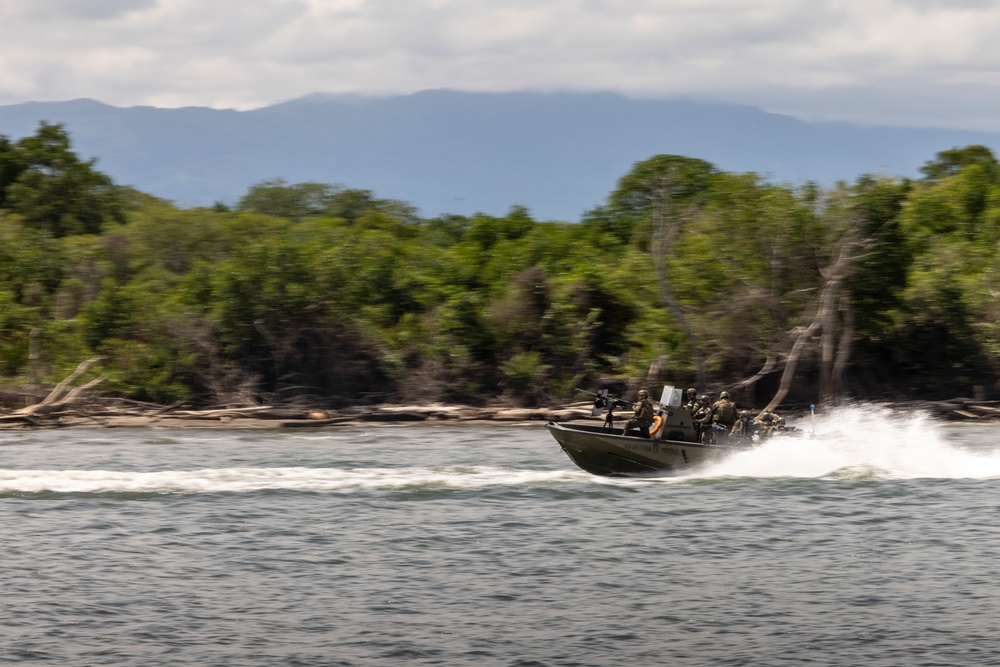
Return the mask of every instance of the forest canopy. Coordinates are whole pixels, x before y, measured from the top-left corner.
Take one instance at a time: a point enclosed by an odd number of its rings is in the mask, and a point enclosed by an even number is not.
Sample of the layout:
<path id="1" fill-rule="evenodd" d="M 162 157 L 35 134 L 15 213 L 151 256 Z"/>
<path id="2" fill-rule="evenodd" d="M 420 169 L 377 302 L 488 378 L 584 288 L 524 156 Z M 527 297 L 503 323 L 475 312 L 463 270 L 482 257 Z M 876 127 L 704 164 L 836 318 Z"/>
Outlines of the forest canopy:
<path id="1" fill-rule="evenodd" d="M 929 159 L 917 180 L 869 174 L 828 188 L 770 183 L 754 173 L 730 173 L 690 156 L 656 155 L 636 164 L 580 222 L 535 221 L 528 210 L 514 206 L 504 215 L 422 217 L 410 204 L 340 185 L 272 180 L 253 185 L 235 206 L 187 209 L 116 184 L 74 153 L 64 127 L 42 123 L 34 136 L 15 141 L 0 135 L 0 375 L 8 388 L 57 381 L 87 357 L 102 356 L 103 392 L 143 401 L 219 405 L 306 400 L 317 402 L 432 401 L 541 403 L 571 398 L 576 387 L 677 384 L 738 391 L 742 402 L 762 406 L 774 397 L 808 403 L 846 398 L 991 396 L 1000 390 L 1000 167 L 990 149 L 977 145 L 946 150 Z"/>

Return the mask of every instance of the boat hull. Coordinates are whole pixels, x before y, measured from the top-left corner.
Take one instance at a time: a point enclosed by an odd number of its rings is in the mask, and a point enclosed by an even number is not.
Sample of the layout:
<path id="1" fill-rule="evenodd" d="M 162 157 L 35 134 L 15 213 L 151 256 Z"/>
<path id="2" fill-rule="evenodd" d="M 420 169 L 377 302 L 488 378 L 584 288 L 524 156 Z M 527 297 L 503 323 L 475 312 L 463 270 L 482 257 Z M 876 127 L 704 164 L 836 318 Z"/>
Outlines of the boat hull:
<path id="1" fill-rule="evenodd" d="M 704 465 L 720 459 L 734 452 L 750 448 L 752 443 L 740 441 L 712 444 L 665 439 L 635 437 L 611 433 L 601 426 L 550 422 L 546 427 L 572 461 L 582 469 L 593 474 L 605 476 L 623 475 L 627 476 L 659 474 L 665 472 L 682 470 Z"/>

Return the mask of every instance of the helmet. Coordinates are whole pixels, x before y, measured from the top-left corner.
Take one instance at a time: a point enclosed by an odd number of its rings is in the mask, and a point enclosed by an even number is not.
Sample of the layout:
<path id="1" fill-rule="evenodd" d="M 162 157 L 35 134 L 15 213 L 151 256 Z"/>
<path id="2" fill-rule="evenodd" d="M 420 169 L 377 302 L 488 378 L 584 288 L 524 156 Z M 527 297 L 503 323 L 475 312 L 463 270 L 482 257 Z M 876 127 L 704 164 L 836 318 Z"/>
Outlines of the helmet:
<path id="1" fill-rule="evenodd" d="M 704 394 L 698 398 L 700 399 L 699 400 L 704 403 L 709 401 L 709 396 Z"/>
<path id="2" fill-rule="evenodd" d="M 648 398 L 648 392 L 645 390 L 640 390 L 638 393 L 639 398 Z"/>
<path id="3" fill-rule="evenodd" d="M 728 399 L 730 398 L 730 394 L 728 392 L 724 391 L 720 393 L 720 399 Z"/>
<path id="4" fill-rule="evenodd" d="M 687 396 L 691 397 L 691 398 L 695 397 L 696 393 L 696 389 L 692 387 L 693 388 L 688 388 L 686 392 Z"/>

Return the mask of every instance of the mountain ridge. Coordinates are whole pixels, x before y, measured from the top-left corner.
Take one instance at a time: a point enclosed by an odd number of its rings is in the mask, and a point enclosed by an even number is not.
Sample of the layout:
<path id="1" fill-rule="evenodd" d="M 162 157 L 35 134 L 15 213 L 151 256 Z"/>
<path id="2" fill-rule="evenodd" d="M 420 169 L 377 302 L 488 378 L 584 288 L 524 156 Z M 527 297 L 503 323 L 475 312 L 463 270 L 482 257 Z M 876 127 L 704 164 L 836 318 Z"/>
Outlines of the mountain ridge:
<path id="1" fill-rule="evenodd" d="M 487 213 L 501 216 L 514 205 L 524 206 L 538 219 L 575 220 L 602 201 L 634 163 L 665 152 L 706 160 L 725 171 L 754 172 L 770 181 L 797 184 L 812 181 L 827 185 L 871 173 L 915 177 L 920 166 L 945 149 L 979 143 L 998 150 L 1000 134 L 965 130 L 868 126 L 845 123 L 809 122 L 747 106 L 685 100 L 630 99 L 613 93 L 478 93 L 432 89 L 408 95 L 370 97 L 319 93 L 247 111 L 193 107 L 168 109 L 145 106 L 117 107 L 86 98 L 61 102 L 30 102 L 0 107 L 0 133 L 16 139 L 33 133 L 41 120 L 65 124 L 76 152 L 119 182 L 187 207 L 236 202 L 253 184 L 278 177 L 290 182 L 316 181 L 372 190 L 379 197 L 403 200 L 416 206 L 422 215 Z"/>

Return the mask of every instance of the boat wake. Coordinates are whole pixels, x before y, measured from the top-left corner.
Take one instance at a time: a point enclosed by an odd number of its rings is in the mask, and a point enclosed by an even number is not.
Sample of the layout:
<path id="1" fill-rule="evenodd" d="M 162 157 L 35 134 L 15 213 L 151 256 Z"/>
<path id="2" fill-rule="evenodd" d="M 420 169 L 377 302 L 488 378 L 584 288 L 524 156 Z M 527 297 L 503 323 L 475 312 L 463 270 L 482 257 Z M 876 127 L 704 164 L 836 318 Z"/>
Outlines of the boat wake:
<path id="1" fill-rule="evenodd" d="M 538 449 L 552 447 L 547 434 L 520 435 L 522 452 L 494 465 L 416 465 L 365 467 L 353 463 L 340 467 L 228 466 L 182 470 L 44 469 L 0 469 L 0 497 L 95 495 L 135 497 L 260 492 L 433 494 L 483 490 L 501 493 L 551 490 L 560 493 L 570 487 L 601 488 L 683 483 L 707 479 L 766 478 L 850 480 L 883 479 L 1000 479 L 1000 425 L 948 425 L 921 413 L 901 413 L 864 405 L 834 410 L 814 419 L 790 420 L 789 425 L 800 430 L 775 437 L 752 450 L 735 453 L 707 467 L 649 478 L 598 477 L 573 467 L 560 452 L 552 452 L 552 463 L 539 467 L 522 464 L 525 456 L 535 457 Z M 509 447 L 509 433 L 497 429 L 488 445 L 476 442 L 478 447 Z"/>
<path id="2" fill-rule="evenodd" d="M 472 466 L 441 466 L 443 467 L 357 468 L 352 469 L 296 467 L 286 468 L 231 468 L 172 471 L 139 472 L 100 470 L 0 470 L 0 495 L 8 497 L 23 494 L 153 494 L 247 493 L 265 491 L 286 491 L 319 493 L 369 491 L 471 490 L 498 487 L 537 486 L 582 479 L 590 476 L 580 471 L 534 471 Z"/>
<path id="3" fill-rule="evenodd" d="M 981 479 L 1000 478 L 1000 427 L 972 427 L 948 425 L 934 420 L 927 414 L 916 412 L 901 413 L 866 405 L 836 409 L 823 416 L 790 422 L 798 431 L 773 438 L 754 450 L 735 454 L 697 473 L 696 477 L 716 477 L 720 476 L 852 479 L 908 479 L 927 478 L 950 479 Z"/>

